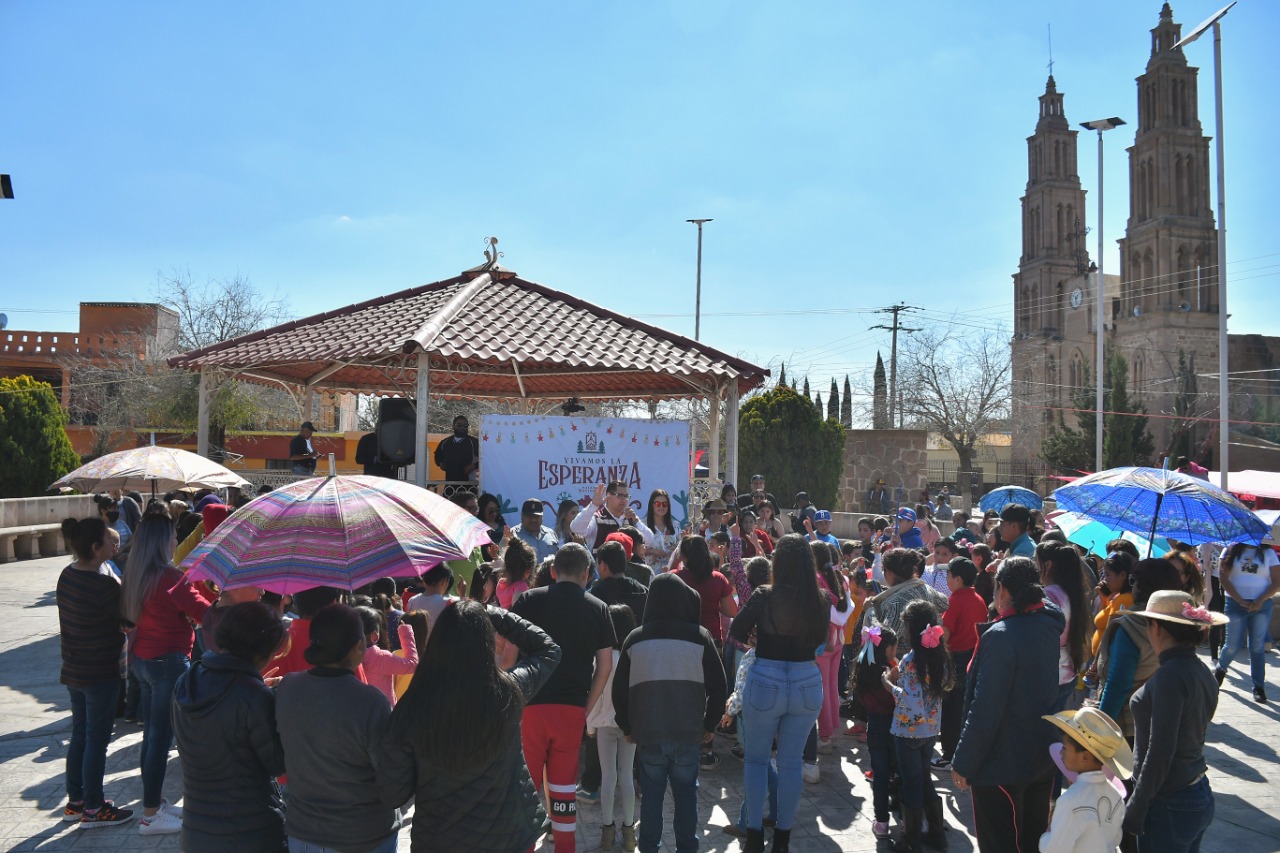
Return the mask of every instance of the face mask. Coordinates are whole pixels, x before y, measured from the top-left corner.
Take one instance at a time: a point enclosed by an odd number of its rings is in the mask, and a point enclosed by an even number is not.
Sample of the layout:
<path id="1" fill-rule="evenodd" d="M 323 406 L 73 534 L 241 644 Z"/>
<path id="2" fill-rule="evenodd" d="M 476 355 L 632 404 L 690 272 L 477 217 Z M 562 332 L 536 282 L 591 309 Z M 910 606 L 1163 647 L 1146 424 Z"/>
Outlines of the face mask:
<path id="1" fill-rule="evenodd" d="M 118 521 L 120 517 L 119 511 L 107 511 L 107 518 L 108 522 L 114 525 Z"/>

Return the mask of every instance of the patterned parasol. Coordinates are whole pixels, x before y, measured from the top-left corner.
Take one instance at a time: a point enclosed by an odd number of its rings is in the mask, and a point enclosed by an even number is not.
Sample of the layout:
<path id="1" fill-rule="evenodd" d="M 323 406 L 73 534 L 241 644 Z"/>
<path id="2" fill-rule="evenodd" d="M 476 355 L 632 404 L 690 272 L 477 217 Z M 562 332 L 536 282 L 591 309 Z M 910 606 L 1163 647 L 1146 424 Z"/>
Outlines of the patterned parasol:
<path id="1" fill-rule="evenodd" d="M 1242 541 L 1259 542 L 1271 528 L 1233 496 L 1204 480 L 1174 471 L 1141 467 L 1123 467 L 1097 472 L 1056 490 L 1053 495 L 1059 508 L 1078 513 L 1106 526 L 1141 534 L 1149 539 L 1159 537 L 1195 544 Z"/>
<path id="2" fill-rule="evenodd" d="M 994 489 L 980 499 L 979 506 L 983 512 L 994 510 L 998 512 L 1004 509 L 1007 505 L 1015 503 L 1020 504 L 1034 510 L 1043 509 L 1043 498 L 1031 489 L 1010 485 Z"/>
<path id="3" fill-rule="evenodd" d="M 108 454 L 91 461 L 72 471 L 52 484 L 50 490 L 73 488 L 87 493 L 114 489 L 165 492 L 180 488 L 204 488 L 217 489 L 231 487 L 243 488 L 251 485 L 247 480 L 216 462 L 186 450 L 152 445 Z"/>
<path id="4" fill-rule="evenodd" d="M 353 590 L 382 577 L 419 575 L 442 561 L 467 557 L 475 547 L 491 542 L 488 527 L 460 507 L 434 493 L 402 481 L 363 475 L 303 479 L 261 496 L 235 512 L 189 554 L 182 564 L 192 579 L 208 579 L 227 589 L 253 586 L 284 594 L 324 585 Z"/>
<path id="5" fill-rule="evenodd" d="M 1107 526 L 1082 515 L 1064 510 L 1049 514 L 1045 520 L 1062 530 L 1068 541 L 1086 548 L 1092 553 L 1102 557 L 1107 557 L 1107 544 L 1117 539 L 1124 539 L 1134 544 L 1141 553 L 1147 552 L 1156 557 L 1162 557 L 1171 550 L 1170 542 L 1158 537 L 1153 544 L 1146 535 Z"/>

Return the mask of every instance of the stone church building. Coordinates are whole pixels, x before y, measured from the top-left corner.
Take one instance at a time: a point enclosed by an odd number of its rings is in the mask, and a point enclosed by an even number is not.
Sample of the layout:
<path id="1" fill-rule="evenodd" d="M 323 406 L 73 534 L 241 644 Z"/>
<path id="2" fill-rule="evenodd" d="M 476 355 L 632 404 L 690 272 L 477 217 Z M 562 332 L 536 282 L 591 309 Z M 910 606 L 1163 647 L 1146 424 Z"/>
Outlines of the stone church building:
<path id="1" fill-rule="evenodd" d="M 1209 143 L 1198 116 L 1198 71 L 1175 45 L 1182 33 L 1167 2 L 1151 35 L 1149 60 L 1137 83 L 1137 110 L 1125 127 L 1107 132 L 1104 144 L 1114 146 L 1131 127 L 1136 132 L 1128 153 L 1129 216 L 1120 242 L 1120 274 L 1106 273 L 1100 301 L 1090 261 L 1086 201 L 1077 167 L 1078 132 L 1066 118 L 1063 96 L 1051 75 L 1041 97 L 1035 133 L 1028 138 L 1028 181 L 1021 201 L 1022 253 L 1014 279 L 1013 396 L 1013 460 L 1035 470 L 1047 427 L 1062 413 L 1068 427 L 1078 426 L 1071 400 L 1079 388 L 1094 388 L 1095 310 L 1102 310 L 1107 349 L 1116 348 L 1127 359 L 1129 395 L 1147 409 L 1157 457 L 1180 454 L 1178 433 L 1189 435 L 1188 450 L 1211 469 L 1216 455 L 1218 342 L 1217 229 L 1209 189 L 1214 180 Z M 1233 374 L 1276 368 L 1280 362 L 1280 338 L 1251 335 L 1230 335 L 1228 370 Z M 1231 418 L 1250 420 L 1274 400 L 1274 382 L 1246 376 L 1231 385 Z M 1175 398 L 1181 388 L 1197 393 L 1188 417 L 1176 418 Z M 1124 188 L 1113 167 L 1107 180 L 1108 193 Z M 1085 144 L 1096 144 L 1093 132 L 1086 133 Z M 1231 468 L 1241 468 L 1233 454 Z"/>

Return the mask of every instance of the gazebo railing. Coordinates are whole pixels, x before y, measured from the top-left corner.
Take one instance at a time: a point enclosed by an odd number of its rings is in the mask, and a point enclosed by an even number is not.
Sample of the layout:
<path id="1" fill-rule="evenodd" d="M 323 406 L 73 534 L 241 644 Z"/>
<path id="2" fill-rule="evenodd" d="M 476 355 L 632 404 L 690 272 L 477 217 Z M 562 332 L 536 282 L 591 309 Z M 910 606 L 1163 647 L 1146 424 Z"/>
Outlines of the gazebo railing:
<path id="1" fill-rule="evenodd" d="M 238 469 L 234 472 L 253 483 L 253 493 L 259 493 L 265 485 L 270 491 L 309 477 L 295 474 L 288 470 L 274 469 Z M 450 500 L 461 492 L 479 493 L 479 483 L 463 481 L 428 480 L 428 489 Z"/>

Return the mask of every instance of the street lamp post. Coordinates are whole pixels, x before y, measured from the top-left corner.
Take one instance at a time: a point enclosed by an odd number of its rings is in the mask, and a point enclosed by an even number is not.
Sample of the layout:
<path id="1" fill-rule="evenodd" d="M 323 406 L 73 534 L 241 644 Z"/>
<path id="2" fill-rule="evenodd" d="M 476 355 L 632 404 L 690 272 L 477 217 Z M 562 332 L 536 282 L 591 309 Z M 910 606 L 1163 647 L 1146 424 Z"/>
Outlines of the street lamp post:
<path id="1" fill-rule="evenodd" d="M 700 340 L 700 312 L 701 290 L 702 248 L 703 224 L 714 220 L 709 218 L 690 219 L 686 222 L 696 224 L 698 233 L 697 240 L 696 294 L 695 309 L 695 340 Z"/>
<path id="2" fill-rule="evenodd" d="M 1095 332 L 1096 336 L 1095 359 L 1096 410 L 1095 419 L 1095 471 L 1104 470 L 1103 448 L 1104 416 L 1104 307 L 1105 281 L 1103 270 L 1104 236 L 1104 163 L 1103 132 L 1125 124 L 1123 120 L 1117 117 L 1081 123 L 1083 128 L 1098 131 L 1098 205 L 1097 250 L 1095 281 Z"/>
<path id="3" fill-rule="evenodd" d="M 1229 407 L 1228 371 L 1229 351 L 1226 277 L 1226 234 L 1223 120 L 1223 101 L 1220 21 L 1236 3 L 1232 1 L 1175 44 L 1176 49 L 1195 41 L 1211 27 L 1214 41 L 1216 178 L 1218 202 L 1218 259 L 1219 365 L 1219 454 L 1220 488 L 1228 490 L 1229 452 Z"/>

